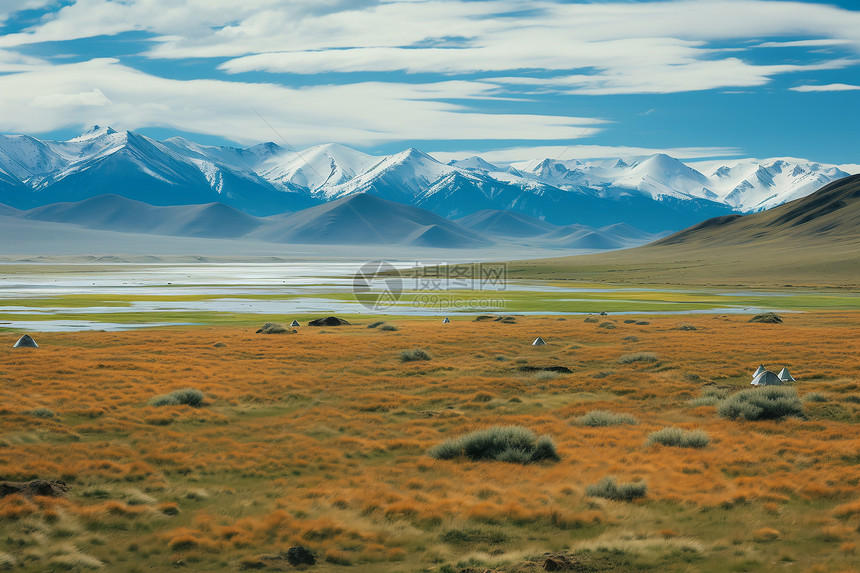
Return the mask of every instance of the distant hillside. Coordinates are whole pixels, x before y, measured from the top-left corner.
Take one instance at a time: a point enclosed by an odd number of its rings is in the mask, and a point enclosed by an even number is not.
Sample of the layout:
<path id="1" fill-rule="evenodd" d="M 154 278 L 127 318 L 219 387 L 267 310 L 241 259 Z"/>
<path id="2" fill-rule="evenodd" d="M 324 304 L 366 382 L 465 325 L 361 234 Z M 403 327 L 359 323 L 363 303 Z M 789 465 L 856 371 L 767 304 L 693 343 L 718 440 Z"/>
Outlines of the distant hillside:
<path id="1" fill-rule="evenodd" d="M 766 211 L 748 215 L 733 215 L 713 218 L 645 246 L 601 254 L 515 262 L 509 269 L 509 277 L 574 279 L 623 283 L 721 285 L 754 287 L 811 286 L 860 287 L 860 175 L 854 175 L 829 184 L 808 196 Z"/>
<path id="2" fill-rule="evenodd" d="M 368 194 L 356 194 L 292 214 L 270 218 L 272 222 L 249 236 L 255 239 L 273 242 L 325 244 L 395 244 L 445 248 L 461 248 L 485 246 L 493 243 L 481 235 L 456 223 L 424 210 L 379 198 Z"/>
<path id="3" fill-rule="evenodd" d="M 134 233 L 215 238 L 234 238 L 243 236 L 261 225 L 262 220 L 220 203 L 178 206 L 155 206 L 114 195 L 102 195 L 74 203 L 57 203 L 29 210 L 21 214 L 23 218 L 80 225 L 87 228 Z"/>

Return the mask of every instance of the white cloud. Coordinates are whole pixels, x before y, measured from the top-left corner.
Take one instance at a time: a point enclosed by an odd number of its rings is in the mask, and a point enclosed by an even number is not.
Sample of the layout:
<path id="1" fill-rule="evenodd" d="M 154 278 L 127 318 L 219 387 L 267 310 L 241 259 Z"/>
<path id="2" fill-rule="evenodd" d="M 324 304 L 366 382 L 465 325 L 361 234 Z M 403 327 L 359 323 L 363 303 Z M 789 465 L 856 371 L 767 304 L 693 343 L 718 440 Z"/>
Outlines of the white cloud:
<path id="1" fill-rule="evenodd" d="M 749 49 L 748 40 L 756 38 L 760 46 L 791 45 L 810 48 L 841 45 L 860 53 L 860 13 L 823 4 L 781 0 L 668 0 L 660 2 L 617 2 L 567 3 L 545 0 L 528 3 L 528 14 L 510 15 L 524 8 L 517 0 L 460 1 L 442 0 L 242 0 L 78 0 L 28 31 L 0 36 L 0 48 L 140 30 L 154 35 L 151 58 L 220 58 L 222 69 L 230 73 L 257 71 L 314 75 L 323 72 L 383 72 L 396 71 L 453 74 L 480 72 L 517 73 L 524 69 L 550 70 L 566 76 L 579 94 L 654 93 L 764 85 L 776 75 L 796 70 L 794 65 L 754 65 L 731 51 Z M 759 42 L 768 37 L 807 36 L 814 40 Z M 708 47 L 711 40 L 736 46 Z"/>
<path id="2" fill-rule="evenodd" d="M 797 40 L 796 41 L 766 42 L 752 46 L 758 48 L 773 48 L 796 47 L 823 47 L 853 45 L 855 41 L 844 39 L 833 38 L 831 39 Z"/>
<path id="3" fill-rule="evenodd" d="M 443 162 L 464 159 L 473 156 L 479 156 L 490 162 L 504 164 L 537 159 L 550 158 L 560 160 L 583 159 L 598 159 L 646 156 L 658 153 L 664 153 L 679 159 L 694 159 L 710 157 L 731 157 L 739 155 L 743 152 L 739 148 L 719 147 L 650 148 L 627 146 L 572 145 L 568 146 L 550 146 L 516 147 L 483 151 L 430 151 L 430 155 Z"/>
<path id="4" fill-rule="evenodd" d="M 55 3 L 57 0 L 4 0 L 0 5 L 0 23 L 4 22 L 12 15 L 23 10 L 40 9 Z"/>
<path id="5" fill-rule="evenodd" d="M 274 139 L 270 128 L 257 116 L 258 112 L 286 138 L 291 146 L 333 141 L 360 146 L 411 139 L 440 140 L 463 139 L 574 139 L 596 134 L 595 120 L 552 115 L 476 113 L 463 106 L 439 100 L 476 99 L 492 93 L 498 86 L 479 82 L 453 81 L 419 84 L 368 82 L 346 85 L 326 85 L 297 89 L 274 84 L 200 80 L 182 81 L 156 77 L 124 66 L 114 59 L 97 59 L 86 62 L 53 66 L 38 65 L 25 72 L 0 75 L 0 131 L 38 133 L 76 125 L 111 124 L 120 130 L 151 126 L 167 126 L 183 131 L 219 135 L 245 144 Z"/>
<path id="6" fill-rule="evenodd" d="M 856 65 L 859 61 L 842 59 L 812 65 L 750 65 L 736 58 L 727 58 L 720 60 L 679 62 L 669 65 L 658 62 L 646 63 L 642 65 L 619 67 L 613 70 L 589 75 L 583 74 L 549 78 L 509 77 L 493 78 L 486 81 L 511 85 L 534 86 L 539 91 L 558 91 L 564 93 L 594 95 L 649 93 L 668 93 L 706 90 L 727 87 L 751 87 L 768 84 L 772 75 L 784 73 L 838 69 Z"/>
<path id="7" fill-rule="evenodd" d="M 53 109 L 58 109 L 67 112 L 79 107 L 98 107 L 110 105 L 111 101 L 96 87 L 92 91 L 69 94 L 63 93 L 57 93 L 42 95 L 34 98 L 31 104 L 34 108 Z"/>
<path id="8" fill-rule="evenodd" d="M 804 85 L 788 88 L 792 91 L 803 92 L 823 92 L 846 91 L 851 91 L 860 90 L 860 86 L 852 85 L 841 83 L 833 83 L 835 84 L 819 85 Z"/>

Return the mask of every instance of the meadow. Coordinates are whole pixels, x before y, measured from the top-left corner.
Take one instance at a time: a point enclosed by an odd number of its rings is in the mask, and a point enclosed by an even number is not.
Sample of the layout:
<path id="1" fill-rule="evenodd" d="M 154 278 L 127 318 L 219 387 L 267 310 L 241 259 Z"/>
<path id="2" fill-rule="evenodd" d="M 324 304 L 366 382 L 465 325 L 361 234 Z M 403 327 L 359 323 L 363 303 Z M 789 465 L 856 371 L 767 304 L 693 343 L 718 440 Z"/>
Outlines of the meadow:
<path id="1" fill-rule="evenodd" d="M 41 349 L 14 349 L 15 334 L 4 331 L 0 351 L 0 480 L 64 480 L 70 490 L 63 497 L 8 495 L 0 499 L 0 571 L 104 570 L 109 571 L 225 570 L 294 570 L 285 557 L 288 548 L 301 545 L 317 556 L 309 570 L 334 571 L 588 571 L 858 571 L 860 535 L 860 311 L 820 310 L 783 316 L 783 324 L 750 323 L 748 315 L 519 316 L 510 324 L 453 316 L 450 325 L 426 318 L 366 317 L 342 327 L 301 327 L 288 334 L 255 334 L 267 319 L 288 324 L 292 317 L 268 316 L 253 326 L 232 323 L 119 332 L 33 333 Z M 776 370 L 786 365 L 794 376 L 801 414 L 768 421 L 720 416 L 721 403 L 746 388 L 759 363 Z M 499 426 L 519 426 L 550 439 L 558 457 L 479 459 L 433 449 L 470 433 Z M 161 397 L 188 387 L 202 393 L 203 403 L 188 405 Z M 396 328 L 366 328 L 378 320 Z M 530 346 L 536 336 L 545 338 L 547 346 Z"/>

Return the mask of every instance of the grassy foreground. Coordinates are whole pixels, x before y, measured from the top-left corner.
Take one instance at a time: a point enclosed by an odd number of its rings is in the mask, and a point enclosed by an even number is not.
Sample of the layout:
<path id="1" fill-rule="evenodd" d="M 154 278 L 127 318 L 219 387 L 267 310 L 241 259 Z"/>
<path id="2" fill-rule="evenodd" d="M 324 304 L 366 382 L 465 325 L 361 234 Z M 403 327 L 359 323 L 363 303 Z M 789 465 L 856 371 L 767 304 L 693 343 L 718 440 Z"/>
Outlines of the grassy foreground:
<path id="1" fill-rule="evenodd" d="M 40 349 L 11 349 L 15 336 L 5 333 L 0 354 L 0 477 L 6 480 L 63 479 L 70 489 L 64 498 L 9 496 L 0 499 L 0 567 L 16 571 L 76 570 L 167 571 L 183 564 L 194 570 L 294 569 L 279 556 L 297 544 L 314 551 L 319 571 L 543 571 L 547 559 L 572 571 L 856 571 L 860 538 L 860 459 L 857 448 L 860 401 L 860 312 L 834 311 L 787 315 L 783 324 L 754 324 L 743 316 L 627 317 L 518 317 L 514 323 L 388 319 L 398 330 L 367 329 L 366 324 L 318 329 L 302 327 L 297 334 L 263 335 L 236 325 L 110 333 L 34 333 Z M 733 393 L 748 388 L 750 373 L 760 362 L 775 370 L 787 365 L 796 378 L 804 416 L 758 421 L 721 417 L 717 410 Z M 536 463 L 505 452 L 501 460 L 430 454 L 441 444 L 495 426 L 518 426 L 550 440 L 560 460 L 545 455 Z M 401 352 L 421 349 L 429 359 L 403 360 Z M 541 335 L 548 346 L 530 346 Z"/>

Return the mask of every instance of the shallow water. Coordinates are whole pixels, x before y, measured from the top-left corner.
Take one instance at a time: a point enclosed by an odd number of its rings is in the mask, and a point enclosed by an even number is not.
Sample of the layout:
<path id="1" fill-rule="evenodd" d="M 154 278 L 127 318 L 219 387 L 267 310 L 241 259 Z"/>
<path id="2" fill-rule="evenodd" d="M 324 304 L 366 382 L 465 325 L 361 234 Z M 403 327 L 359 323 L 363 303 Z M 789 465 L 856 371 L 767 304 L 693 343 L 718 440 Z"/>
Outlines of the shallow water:
<path id="1" fill-rule="evenodd" d="M 354 300 L 342 300 L 343 294 L 353 292 L 353 276 L 367 261 L 341 261 L 316 263 L 186 264 L 159 265 L 141 264 L 111 264 L 101 268 L 92 265 L 68 266 L 60 272 L 35 264 L 33 271 L 0 278 L 0 328 L 41 331 L 120 330 L 194 323 L 165 321 L 158 316 L 167 313 L 217 313 L 261 315 L 354 314 L 432 316 L 436 315 L 505 313 L 527 315 L 543 315 L 548 311 L 515 311 L 516 301 L 508 308 L 499 305 L 507 292 L 555 293 L 654 292 L 685 294 L 703 292 L 686 289 L 652 289 L 583 287 L 541 283 L 537 281 L 508 281 L 503 289 L 491 288 L 445 295 L 452 304 L 448 306 L 432 306 L 404 301 L 384 309 L 369 309 Z M 772 309 L 735 305 L 726 299 L 713 309 L 677 310 L 671 308 L 679 303 L 655 300 L 646 302 L 667 307 L 659 312 L 636 310 L 611 314 L 701 314 L 754 313 Z M 93 306 L 73 306 L 29 307 L 19 304 L 27 300 L 56 298 L 70 295 L 93 295 Z M 123 323 L 115 320 L 108 321 L 64 319 L 27 320 L 32 317 L 87 315 L 121 316 L 128 313 L 152 315 L 152 322 Z M 99 296 L 129 295 L 135 299 L 109 307 L 99 300 Z M 768 293 L 708 292 L 713 297 L 768 296 Z M 626 301 L 570 298 L 555 302 L 573 302 L 617 304 Z M 417 292 L 418 283 L 411 279 L 403 279 L 404 293 Z M 552 310 L 553 314 L 577 316 L 590 313 L 576 310 Z M 261 300 L 248 298 L 256 295 L 281 296 L 286 298 Z M 412 268 L 415 262 L 401 262 L 393 264 L 399 269 Z M 373 286 L 376 293 L 384 285 L 375 281 Z M 214 296 L 218 298 L 194 300 L 195 296 Z M 644 301 L 628 301 L 633 309 Z M 163 300 L 165 296 L 178 299 Z M 341 298 L 326 297 L 338 294 Z"/>

